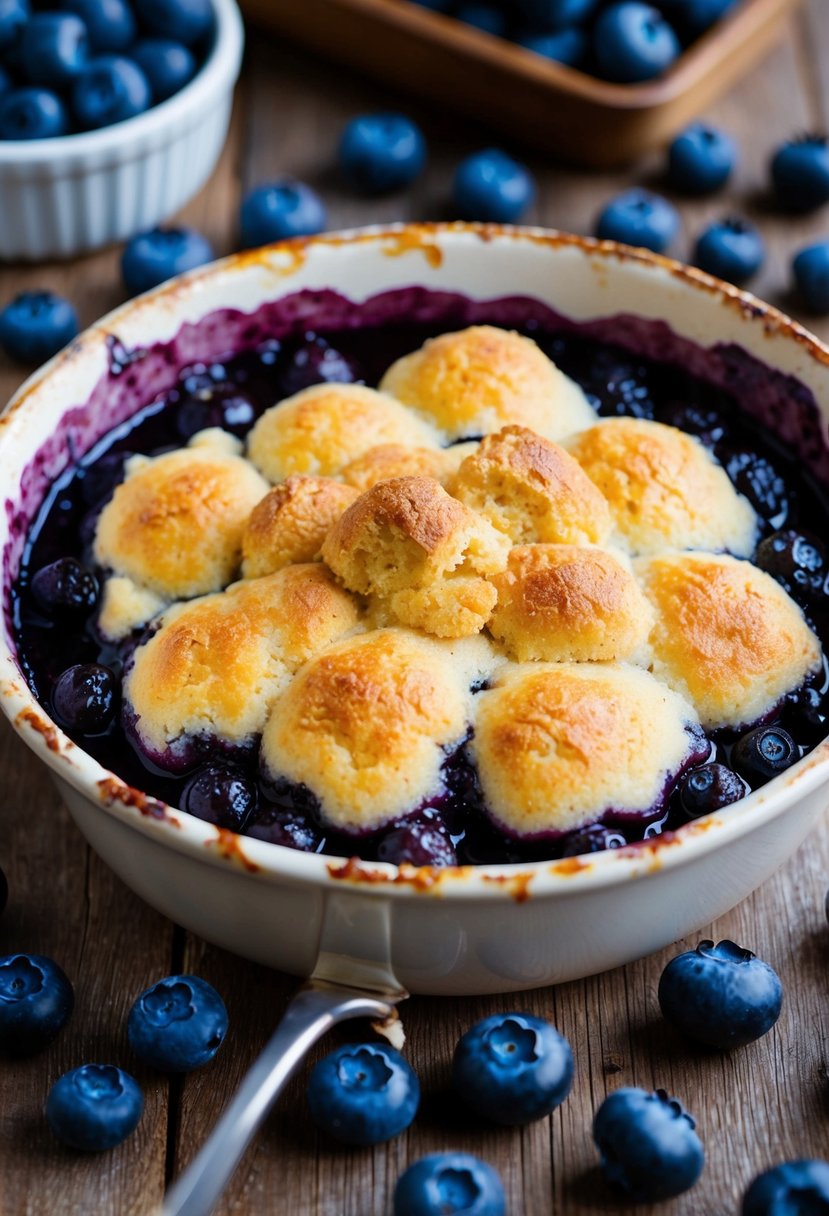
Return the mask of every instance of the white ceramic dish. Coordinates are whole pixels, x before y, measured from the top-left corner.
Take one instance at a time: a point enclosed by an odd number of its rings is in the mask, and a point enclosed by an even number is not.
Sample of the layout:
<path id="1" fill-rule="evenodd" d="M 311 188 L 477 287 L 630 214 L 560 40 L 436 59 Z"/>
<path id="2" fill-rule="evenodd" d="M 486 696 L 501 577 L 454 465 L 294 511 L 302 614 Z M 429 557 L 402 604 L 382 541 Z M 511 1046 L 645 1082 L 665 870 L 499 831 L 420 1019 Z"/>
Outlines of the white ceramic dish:
<path id="1" fill-rule="evenodd" d="M 742 802 L 651 844 L 565 861 L 435 872 L 307 855 L 225 832 L 142 797 L 68 740 L 33 698 L 19 672 L 6 619 L 0 653 L 0 701 L 22 739 L 45 761 L 81 830 L 109 865 L 147 901 L 181 924 L 234 952 L 299 975 L 311 973 L 322 950 L 330 972 L 358 985 L 390 972 L 411 992 L 478 993 L 523 989 L 591 974 L 654 951 L 727 911 L 767 878 L 802 841 L 828 801 L 829 743 L 822 744 L 794 768 Z M 578 321 L 631 313 L 703 347 L 730 342 L 810 389 L 829 418 L 829 351 L 795 324 L 741 292 L 666 260 L 614 246 L 546 232 L 453 226 L 415 227 L 324 237 L 239 255 L 167 285 L 112 314 L 26 383 L 0 422 L 0 452 L 8 507 L 0 524 L 5 587 L 18 567 L 23 527 L 42 497 L 44 484 L 67 464 L 67 415 L 79 451 L 131 410 L 127 376 L 95 392 L 107 370 L 107 336 L 115 333 L 127 348 L 167 341 L 180 334 L 187 361 L 216 354 L 215 322 L 197 323 L 219 308 L 249 314 L 261 304 L 296 292 L 332 289 L 354 301 L 412 285 L 461 293 L 474 300 L 517 295 L 534 297 Z M 784 436 L 798 424 L 793 414 L 779 423 Z M 311 317 L 319 297 L 304 297 Z"/>
<path id="2" fill-rule="evenodd" d="M 235 0 L 213 0 L 216 18 L 216 32 L 212 50 L 196 77 L 176 95 L 133 119 L 103 129 L 54 139 L 30 141 L 0 141 L 0 259 L 33 261 L 73 256 L 124 239 L 169 217 L 195 195 L 212 172 L 224 144 L 230 117 L 234 85 L 239 75 L 243 45 L 243 25 Z"/>

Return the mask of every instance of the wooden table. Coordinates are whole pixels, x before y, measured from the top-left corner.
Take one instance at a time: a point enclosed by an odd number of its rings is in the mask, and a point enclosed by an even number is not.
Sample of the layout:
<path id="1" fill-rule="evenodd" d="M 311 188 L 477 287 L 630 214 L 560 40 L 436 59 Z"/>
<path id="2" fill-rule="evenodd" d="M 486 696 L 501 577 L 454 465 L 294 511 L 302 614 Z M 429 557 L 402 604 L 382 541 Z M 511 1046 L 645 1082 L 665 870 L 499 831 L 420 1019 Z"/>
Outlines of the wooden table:
<path id="1" fill-rule="evenodd" d="M 747 944 L 779 970 L 788 996 L 779 1024 L 762 1042 L 726 1056 L 691 1049 L 660 1020 L 655 991 L 661 969 L 678 947 L 609 974 L 515 998 L 412 999 L 404 1009 L 409 1055 L 424 1085 L 423 1109 L 409 1132 L 385 1147 L 356 1151 L 337 1148 L 316 1133 L 306 1115 L 301 1074 L 244 1161 L 219 1212 L 288 1216 L 388 1216 L 395 1179 L 406 1165 L 427 1151 L 455 1147 L 477 1152 L 503 1171 L 511 1216 L 575 1216 L 629 1210 L 608 1194 L 598 1174 L 589 1130 L 593 1112 L 608 1091 L 620 1085 L 662 1086 L 681 1097 L 697 1118 L 709 1162 L 696 1190 L 658 1211 L 685 1216 L 727 1216 L 752 1175 L 783 1158 L 829 1155 L 829 934 L 823 915 L 823 895 L 829 880 L 829 835 L 824 826 L 764 888 L 704 934 Z M 87 848 L 42 769 L 4 726 L 0 729 L 0 863 L 9 875 L 12 896 L 0 926 L 0 953 L 23 949 L 59 959 L 75 984 L 78 1005 L 69 1027 L 43 1055 L 20 1063 L 0 1062 L 0 1216 L 144 1216 L 154 1211 L 166 1184 L 191 1157 L 294 991 L 297 981 L 242 962 L 173 926 L 134 897 Z M 451 168 L 460 156 L 488 142 L 486 132 L 425 110 L 253 33 L 231 135 L 217 173 L 182 217 L 207 232 L 219 253 L 233 250 L 239 194 L 253 184 L 287 172 L 314 183 L 329 201 L 331 226 L 446 217 Z M 768 152 L 782 137 L 829 124 L 829 32 L 825 0 L 810 0 L 774 55 L 710 114 L 742 142 L 742 164 L 727 198 L 682 205 L 684 227 L 676 252 L 687 257 L 692 236 L 709 217 L 737 210 L 757 219 L 769 243 L 769 260 L 756 285 L 757 293 L 792 310 L 787 269 L 792 249 L 827 233 L 828 214 L 792 222 L 772 214 L 764 198 Z M 445 1093 L 451 1051 L 460 1033 L 480 1017 L 504 1008 L 525 1009 L 551 1019 L 572 1042 L 578 1067 L 574 1093 L 554 1116 L 518 1131 L 474 1126 Z M 194 972 L 215 983 L 229 1006 L 232 1031 L 213 1065 L 182 1080 L 168 1080 L 137 1065 L 125 1041 L 125 1017 L 133 999 L 151 981 L 179 970 Z M 48 1087 L 63 1071 L 88 1061 L 115 1062 L 132 1071 L 145 1089 L 146 1109 L 137 1134 L 105 1156 L 81 1157 L 56 1145 L 41 1114 Z M 330 169 L 344 119 L 357 112 L 396 105 L 418 114 L 430 141 L 430 168 L 408 196 L 366 203 L 346 195 Z M 541 188 L 533 220 L 587 233 L 603 200 L 624 184 L 656 181 L 660 158 L 651 158 L 625 175 L 571 173 L 533 161 Z M 0 272 L 0 301 L 24 287 L 45 284 L 74 298 L 86 324 L 122 300 L 115 249 L 75 263 Z M 0 364 L 0 396 L 5 400 L 21 379 L 20 369 Z M 812 326 L 829 339 L 829 321 Z"/>

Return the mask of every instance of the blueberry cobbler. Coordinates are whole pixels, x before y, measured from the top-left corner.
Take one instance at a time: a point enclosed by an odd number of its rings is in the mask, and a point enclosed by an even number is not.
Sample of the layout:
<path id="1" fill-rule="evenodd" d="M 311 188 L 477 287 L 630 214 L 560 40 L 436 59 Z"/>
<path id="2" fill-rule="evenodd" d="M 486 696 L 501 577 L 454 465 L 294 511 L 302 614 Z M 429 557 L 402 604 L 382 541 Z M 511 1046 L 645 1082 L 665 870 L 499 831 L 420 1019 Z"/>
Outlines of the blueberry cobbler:
<path id="1" fill-rule="evenodd" d="M 641 841 L 738 800 L 799 759 L 826 734 L 825 601 L 825 499 L 805 464 L 746 413 L 729 387 L 686 367 L 635 351 L 623 325 L 617 342 L 556 318 L 530 300 L 477 305 L 474 318 L 441 296 L 441 321 L 361 319 L 309 335 L 296 321 L 213 364 L 197 363 L 64 471 L 32 527 L 11 602 L 21 662 L 33 691 L 72 738 L 129 783 L 218 826 L 304 851 L 437 866 L 562 858 Z M 111 377 L 122 375 L 147 352 L 126 352 L 113 340 Z"/>

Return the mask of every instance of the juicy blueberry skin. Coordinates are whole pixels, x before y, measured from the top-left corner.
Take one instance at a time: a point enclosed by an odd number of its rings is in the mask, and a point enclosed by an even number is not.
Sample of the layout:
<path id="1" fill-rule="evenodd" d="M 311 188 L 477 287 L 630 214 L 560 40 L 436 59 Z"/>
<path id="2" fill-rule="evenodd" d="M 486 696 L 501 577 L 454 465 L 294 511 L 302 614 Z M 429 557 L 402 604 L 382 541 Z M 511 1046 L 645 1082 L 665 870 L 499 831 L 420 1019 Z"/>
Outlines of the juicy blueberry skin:
<path id="1" fill-rule="evenodd" d="M 51 1042 L 67 1022 L 74 1008 L 74 992 L 68 977 L 52 959 L 37 955 L 17 954 L 0 957 L 0 1051 L 19 1056 L 34 1054 Z"/>
<path id="2" fill-rule="evenodd" d="M 460 21 L 494 36 L 503 37 L 507 29 L 507 18 L 505 12 L 495 4 L 478 3 L 473 0 L 463 2 L 455 9 L 454 16 Z"/>
<path id="3" fill-rule="evenodd" d="M 592 16 L 598 5 L 598 0 L 515 0 L 515 7 L 517 14 L 526 24 L 529 29 L 539 32 L 555 32 L 583 22 Z"/>
<path id="4" fill-rule="evenodd" d="M 666 16 L 682 35 L 686 41 L 691 41 L 704 33 L 723 17 L 735 6 L 738 0 L 661 0 L 660 5 Z"/>
<path id="5" fill-rule="evenodd" d="M 88 61 L 90 49 L 87 27 L 82 19 L 73 13 L 44 12 L 33 15 L 23 30 L 19 47 L 20 60 L 27 79 L 31 84 L 59 88 L 68 84 L 77 77 Z"/>
<path id="6" fill-rule="evenodd" d="M 266 184 L 253 189 L 243 200 L 240 213 L 240 226 L 243 245 L 249 248 L 287 238 L 320 233 L 326 226 L 326 211 L 321 199 L 311 187 L 300 181 L 286 179 L 270 184 Z"/>
<path id="7" fill-rule="evenodd" d="M 29 0 L 0 0 L 0 52 L 6 50 L 15 43 L 22 28 L 28 19 L 30 14 Z"/>
<path id="8" fill-rule="evenodd" d="M 31 589 L 37 605 L 46 613 L 57 618 L 63 615 L 86 615 L 97 606 L 99 595 L 99 586 L 94 574 L 73 557 L 64 557 L 57 560 L 39 569 L 32 578 Z"/>
<path id="9" fill-rule="evenodd" d="M 46 1104 L 46 1115 L 52 1131 L 61 1142 L 74 1149 L 91 1152 L 109 1150 L 122 1142 L 135 1130 L 143 1111 L 143 1097 L 140 1087 L 130 1075 L 113 1065 L 87 1064 L 66 1073 L 52 1086 Z"/>
<path id="10" fill-rule="evenodd" d="M 776 151 L 771 162 L 771 177 L 776 198 L 784 209 L 797 213 L 804 213 L 814 210 L 829 201 L 829 146 L 825 135 L 807 135 L 787 142 Z"/>
<path id="11" fill-rule="evenodd" d="M 681 49 L 679 41 L 673 29 L 657 9 L 636 0 L 623 0 L 612 5 L 601 14 L 595 26 L 593 46 L 598 71 L 607 79 L 621 83 L 634 83 L 651 79 L 666 71 L 678 56 Z"/>
<path id="12" fill-rule="evenodd" d="M 772 533 L 759 544 L 754 559 L 755 564 L 778 580 L 799 603 L 807 602 L 811 598 L 819 599 L 823 597 L 824 584 L 827 574 L 827 551 L 821 540 L 816 536 L 793 529 L 786 529 Z"/>
<path id="13" fill-rule="evenodd" d="M 70 123 L 68 111 L 60 97 L 50 90 L 31 87 L 27 87 L 6 92 L 0 101 L 0 140 L 22 140 L 55 138 L 65 135 L 69 130 Z"/>
<path id="14" fill-rule="evenodd" d="M 343 1046 L 331 1053 L 316 1065 L 310 1076 L 307 1093 L 311 1116 L 318 1127 L 344 1143 L 365 1146 L 386 1142 L 406 1129 L 413 1120 L 419 1103 L 420 1087 L 416 1075 L 401 1054 L 386 1044 L 367 1043 Z"/>
<path id="15" fill-rule="evenodd" d="M 680 803 L 684 814 L 691 820 L 717 811 L 743 798 L 749 791 L 747 784 L 740 776 L 722 764 L 712 763 L 691 770 L 682 776 L 678 786 Z"/>
<path id="16" fill-rule="evenodd" d="M 470 1107 L 494 1122 L 505 1125 L 521 1125 L 543 1117 L 562 1103 L 571 1090 L 574 1067 L 572 1053 L 568 1042 L 550 1023 L 528 1014 L 499 1014 L 483 1019 L 461 1037 L 454 1053 L 452 1078 L 455 1090 Z"/>
<path id="17" fill-rule="evenodd" d="M 768 1170 L 754 1179 L 743 1197 L 741 1210 L 742 1216 L 818 1216 L 829 1212 L 829 1162 L 818 1160 L 800 1160 L 783 1163 Z"/>
<path id="18" fill-rule="evenodd" d="M 0 312 L 0 345 L 11 358 L 24 363 L 40 363 L 56 354 L 77 335 L 79 328 L 77 313 L 69 301 L 48 291 L 23 292 L 14 299 Z M 0 107 L 0 127 L 2 124 L 2 107 Z"/>
<path id="19" fill-rule="evenodd" d="M 759 271 L 765 259 L 765 247 L 759 233 L 751 224 L 739 217 L 731 217 L 711 224 L 698 238 L 694 251 L 694 263 L 703 270 L 736 285 L 744 284 Z"/>
<path id="20" fill-rule="evenodd" d="M 213 20 L 211 0 L 140 0 L 138 7 L 141 21 L 148 31 L 155 36 L 167 38 L 192 46 L 205 38 L 212 30 Z"/>
<path id="21" fill-rule="evenodd" d="M 162 1071 L 182 1073 L 198 1068 L 212 1060 L 224 1040 L 228 1026 L 227 1010 L 217 991 L 205 981 L 190 974 L 166 977 L 149 988 L 138 997 L 129 1014 L 127 1030 L 130 1046 L 143 1062 Z"/>
<path id="22" fill-rule="evenodd" d="M 355 190 L 368 195 L 377 195 L 403 188 L 415 179 L 425 165 L 426 153 L 425 141 L 417 125 L 404 115 L 393 113 L 379 113 L 358 116 L 348 123 L 341 138 L 338 153 L 340 168 L 345 178 Z"/>
<path id="23" fill-rule="evenodd" d="M 129 241 L 122 254 L 121 271 L 125 287 L 131 295 L 138 295 L 155 287 L 175 276 L 203 265 L 213 259 L 214 255 L 212 247 L 205 237 L 194 229 L 182 228 L 155 228 L 138 234 Z"/>
<path id="24" fill-rule="evenodd" d="M 798 252 L 792 261 L 792 272 L 796 287 L 807 309 L 813 314 L 822 315 L 829 313 L 829 241 L 822 241 L 807 247 Z"/>
<path id="25" fill-rule="evenodd" d="M 602 1169 L 608 1181 L 622 1189 L 635 1201 L 659 1201 L 679 1195 L 692 1187 L 700 1176 L 704 1162 L 704 1150 L 696 1133 L 694 1119 L 684 1111 L 680 1103 L 661 1090 L 652 1093 L 636 1088 L 622 1088 L 611 1094 L 597 1110 L 593 1125 L 593 1136 L 600 1153 Z"/>
<path id="26" fill-rule="evenodd" d="M 701 122 L 697 122 L 688 127 L 676 137 L 669 147 L 668 158 L 668 178 L 674 188 L 691 195 L 702 195 L 714 192 L 723 186 L 731 174 L 736 160 L 736 147 L 733 140 L 724 132 Z"/>
<path id="27" fill-rule="evenodd" d="M 71 93 L 71 107 L 79 127 L 86 130 L 102 128 L 130 119 L 147 110 L 152 102 L 151 88 L 146 76 L 139 66 L 130 59 L 123 56 L 108 55 L 97 57 L 78 76 Z"/>
<path id="28" fill-rule="evenodd" d="M 416 819 L 397 826 L 385 834 L 378 845 L 377 856 L 380 861 L 398 865 L 405 863 L 417 866 L 443 867 L 457 865 L 457 854 L 448 835 L 433 821 Z"/>
<path id="29" fill-rule="evenodd" d="M 800 751 L 787 731 L 776 725 L 756 729 L 741 737 L 732 749 L 732 764 L 743 777 L 753 786 L 763 785 L 800 759 Z"/>
<path id="30" fill-rule="evenodd" d="M 580 830 L 569 836 L 562 848 L 562 857 L 571 857 L 603 851 L 624 846 L 628 843 L 623 833 L 615 829 L 598 825 L 594 825 Z"/>
<path id="31" fill-rule="evenodd" d="M 113 721 L 119 704 L 119 686 L 117 678 L 110 668 L 97 664 L 77 664 L 65 670 L 58 678 L 52 692 L 52 706 L 56 718 L 71 730 L 75 730 L 88 735 L 97 735 L 105 732 Z"/>
<path id="32" fill-rule="evenodd" d="M 500 1176 L 494 1168 L 471 1154 L 460 1152 L 433 1153 L 414 1163 L 399 1178 L 394 1191 L 394 1216 L 451 1216 L 455 1212 L 467 1216 L 506 1216 L 506 1200 Z"/>
<path id="33" fill-rule="evenodd" d="M 305 388 L 318 383 L 353 383 L 360 379 L 359 370 L 352 359 L 331 347 L 325 338 L 311 333 L 306 333 L 304 342 L 294 350 L 280 371 L 279 383 L 282 396 L 291 396 Z"/>
<path id="34" fill-rule="evenodd" d="M 196 60 L 191 50 L 182 44 L 166 39 L 156 39 L 146 38 L 132 46 L 131 56 L 145 74 L 150 85 L 154 102 L 158 103 L 176 94 L 194 77 L 197 67 Z"/>
<path id="35" fill-rule="evenodd" d="M 181 808 L 203 820 L 237 832 L 242 832 L 257 811 L 258 794 L 255 782 L 239 770 L 217 763 L 203 766 L 188 782 L 184 789 L 181 800 Z"/>
<path id="36" fill-rule="evenodd" d="M 486 222 L 511 223 L 519 219 L 535 198 L 535 183 L 528 169 L 499 149 L 490 148 L 471 155 L 458 166 L 454 177 L 453 196 L 456 209 L 463 218 Z"/>
<path id="37" fill-rule="evenodd" d="M 696 949 L 677 956 L 665 968 L 660 979 L 658 997 L 663 1017 L 689 1037 L 708 1046 L 723 1049 L 738 1047 L 754 1041 L 769 1031 L 779 1017 L 783 995 L 780 981 L 775 971 L 752 953 L 727 940 L 714 945 L 711 941 L 702 941 Z"/>
<path id="38" fill-rule="evenodd" d="M 585 60 L 588 48 L 588 39 L 583 30 L 574 27 L 553 33 L 521 33 L 515 37 L 516 43 L 544 57 L 575 68 Z"/>
<path id="39" fill-rule="evenodd" d="M 117 52 L 124 51 L 134 42 L 137 32 L 135 17 L 127 0 L 62 0 L 62 8 L 78 15 L 85 23 L 91 48 L 94 53 Z"/>
<path id="40" fill-rule="evenodd" d="M 675 209 L 662 197 L 640 188 L 633 188 L 622 193 L 612 200 L 600 214 L 596 227 L 596 235 L 601 239 L 612 240 L 660 253 L 664 252 L 673 241 L 679 229 L 679 218 Z"/>

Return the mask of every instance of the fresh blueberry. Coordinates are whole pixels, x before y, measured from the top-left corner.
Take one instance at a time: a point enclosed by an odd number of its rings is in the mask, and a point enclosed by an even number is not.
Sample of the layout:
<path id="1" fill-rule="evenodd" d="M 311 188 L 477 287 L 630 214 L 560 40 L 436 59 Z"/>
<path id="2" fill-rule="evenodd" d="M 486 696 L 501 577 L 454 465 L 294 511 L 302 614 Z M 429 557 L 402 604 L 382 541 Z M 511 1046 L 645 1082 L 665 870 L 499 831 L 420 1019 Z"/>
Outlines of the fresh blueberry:
<path id="1" fill-rule="evenodd" d="M 803 743 L 810 745 L 821 741 L 829 732 L 829 718 L 823 696 L 817 688 L 806 685 L 787 694 L 784 703 L 782 717 L 784 725 Z"/>
<path id="2" fill-rule="evenodd" d="M 5 910 L 8 899 L 8 882 L 4 871 L 0 867 L 0 915 Z"/>
<path id="3" fill-rule="evenodd" d="M 57 94 L 49 90 L 31 87 L 25 87 L 5 93 L 0 101 L 0 140 L 30 140 L 56 138 L 64 135 L 69 131 L 70 121 L 65 104 Z"/>
<path id="4" fill-rule="evenodd" d="M 133 59 L 144 72 L 151 87 L 154 102 L 158 103 L 179 92 L 195 75 L 197 68 L 197 62 L 191 50 L 182 44 L 170 40 L 146 38 L 133 45 L 131 53 Z"/>
<path id="5" fill-rule="evenodd" d="M 20 1056 L 33 1054 L 51 1042 L 68 1021 L 74 1007 L 74 995 L 72 985 L 63 970 L 51 959 L 36 955 L 17 954 L 0 957 L 0 1051 Z"/>
<path id="6" fill-rule="evenodd" d="M 598 0 L 515 0 L 515 7 L 518 15 L 528 28 L 540 32 L 557 32 L 567 27 L 578 25 L 592 16 L 598 4 Z"/>
<path id="7" fill-rule="evenodd" d="M 660 0 L 660 5 L 666 16 L 688 42 L 693 41 L 726 15 L 736 4 L 738 0 Z"/>
<path id="8" fill-rule="evenodd" d="M 181 809 L 207 822 L 241 833 L 257 809 L 258 794 L 255 782 L 239 770 L 216 762 L 202 767 L 188 782 L 182 794 Z"/>
<path id="9" fill-rule="evenodd" d="M 525 1124 L 545 1116 L 562 1103 L 571 1090 L 574 1068 L 572 1052 L 566 1039 L 548 1022 L 528 1014 L 511 1013 L 493 1015 L 480 1021 L 462 1036 L 455 1049 L 452 1074 L 453 1087 L 466 1104 L 494 1122 L 508 1126 Z"/>
<path id="10" fill-rule="evenodd" d="M 145 27 L 155 36 L 170 39 L 191 46 L 203 40 L 211 31 L 213 24 L 213 16 L 211 0 L 140 0 L 139 8 L 140 18 Z"/>
<path id="11" fill-rule="evenodd" d="M 695 264 L 704 271 L 739 286 L 746 282 L 759 271 L 765 259 L 765 248 L 761 236 L 755 227 L 740 217 L 729 217 L 713 223 L 704 230 L 695 244 L 693 259 Z"/>
<path id="12" fill-rule="evenodd" d="M 783 1163 L 766 1171 L 754 1179 L 743 1197 L 741 1211 L 742 1216 L 829 1216 L 829 1162 L 818 1160 L 797 1160 Z"/>
<path id="13" fill-rule="evenodd" d="M 720 1049 L 739 1047 L 758 1039 L 768 1032 L 779 1018 L 783 995 L 780 981 L 775 971 L 752 953 L 727 940 L 716 944 L 706 939 L 695 949 L 681 954 L 669 962 L 659 979 L 658 1000 L 665 1019 L 695 1041 Z"/>
<path id="14" fill-rule="evenodd" d="M 130 1075 L 113 1065 L 87 1064 L 66 1073 L 51 1087 L 46 1104 L 46 1116 L 53 1133 L 61 1142 L 74 1149 L 91 1152 L 108 1150 L 123 1142 L 136 1128 L 143 1112 L 143 1097 L 140 1087 Z"/>
<path id="15" fill-rule="evenodd" d="M 792 268 L 795 285 L 809 311 L 815 314 L 824 315 L 829 313 L 829 241 L 822 241 L 800 250 L 793 259 Z"/>
<path id="16" fill-rule="evenodd" d="M 577 26 L 552 33 L 534 33 L 520 32 L 514 39 L 517 44 L 545 58 L 573 67 L 579 66 L 586 58 L 588 47 L 588 38 L 584 31 Z"/>
<path id="17" fill-rule="evenodd" d="M 185 227 L 165 228 L 158 227 L 138 234 L 129 241 L 123 252 L 121 262 L 122 277 L 127 291 L 133 296 L 149 290 L 177 275 L 201 266 L 213 259 L 214 255 L 211 245 L 203 235 L 194 229 Z"/>
<path id="18" fill-rule="evenodd" d="M 659 1201 L 677 1196 L 691 1188 L 699 1178 L 704 1164 L 704 1150 L 696 1133 L 694 1119 L 686 1113 L 678 1100 L 671 1098 L 662 1090 L 650 1093 L 638 1088 L 620 1088 L 608 1096 L 596 1112 L 593 1125 L 593 1136 L 600 1153 L 602 1169 L 608 1181 L 619 1187 L 635 1201 Z"/>
<path id="19" fill-rule="evenodd" d="M 722 764 L 711 763 L 691 770 L 683 775 L 678 786 L 680 804 L 683 812 L 688 819 L 695 819 L 721 809 L 743 798 L 749 792 L 749 788 L 740 776 Z"/>
<path id="20" fill-rule="evenodd" d="M 781 727 L 774 725 L 754 729 L 741 737 L 733 747 L 731 760 L 735 768 L 753 786 L 762 785 L 787 769 L 800 758 L 799 749 L 790 735 Z"/>
<path id="21" fill-rule="evenodd" d="M 746 497 L 760 517 L 776 529 L 782 528 L 789 514 L 790 504 L 785 481 L 767 458 L 751 451 L 736 450 L 725 453 L 723 463 L 729 477 L 737 490 Z"/>
<path id="22" fill-rule="evenodd" d="M 79 126 L 83 129 L 98 129 L 128 120 L 146 111 L 153 102 L 150 85 L 143 71 L 135 62 L 123 56 L 108 55 L 94 58 L 80 74 L 72 87 L 71 96 L 72 111 Z"/>
<path id="23" fill-rule="evenodd" d="M 460 1152 L 433 1153 L 418 1160 L 399 1177 L 394 1193 L 394 1216 L 506 1216 L 506 1202 L 503 1185 L 499 1174 L 494 1168 L 471 1154 Z"/>
<path id="24" fill-rule="evenodd" d="M 30 7 L 29 0 L 0 0 L 0 52 L 5 51 L 16 43 L 22 29 L 30 17 Z"/>
<path id="25" fill-rule="evenodd" d="M 0 344 L 9 357 L 24 363 L 40 363 L 54 356 L 77 335 L 79 328 L 77 313 L 69 301 L 49 291 L 32 291 L 19 294 L 0 313 Z"/>
<path id="26" fill-rule="evenodd" d="M 464 0 L 454 9 L 454 15 L 457 20 L 496 37 L 504 37 L 507 29 L 507 16 L 503 9 L 496 4 L 481 3 L 477 0 Z"/>
<path id="27" fill-rule="evenodd" d="M 52 694 L 52 705 L 56 718 L 69 728 L 88 735 L 97 735 L 105 732 L 114 719 L 119 704 L 119 686 L 117 678 L 110 668 L 99 664 L 78 664 L 65 670 L 56 681 Z"/>
<path id="28" fill-rule="evenodd" d="M 353 188 L 367 195 L 378 195 L 399 189 L 411 183 L 421 171 L 425 163 L 426 153 L 425 141 L 418 126 L 403 114 L 379 113 L 359 116 L 349 122 L 341 138 L 338 153 L 340 168 L 345 178 Z"/>
<path id="29" fill-rule="evenodd" d="M 214 1058 L 226 1036 L 228 1025 L 227 1011 L 221 997 L 212 985 L 193 975 L 173 975 L 157 982 L 138 997 L 129 1013 L 127 1030 L 130 1047 L 143 1062 L 162 1071 L 184 1073 L 202 1066 Z"/>
<path id="30" fill-rule="evenodd" d="M 374 1145 L 389 1140 L 403 1131 L 411 1124 L 419 1104 L 420 1088 L 417 1077 L 401 1054 L 389 1046 L 367 1043 L 340 1047 L 317 1064 L 311 1073 L 307 1093 L 311 1116 L 318 1127 L 344 1143 L 362 1146 Z"/>
<path id="31" fill-rule="evenodd" d="M 94 53 L 117 52 L 124 51 L 135 41 L 137 29 L 134 13 L 127 0 L 62 0 L 62 8 L 78 15 L 85 23 L 91 48 Z"/>
<path id="32" fill-rule="evenodd" d="M 19 47 L 20 62 L 27 79 L 34 85 L 60 88 L 75 80 L 87 64 L 90 48 L 86 25 L 82 19 L 73 13 L 44 12 L 34 14 L 22 31 Z"/>
<path id="33" fill-rule="evenodd" d="M 499 149 L 490 148 L 471 155 L 458 166 L 454 177 L 453 194 L 456 209 L 465 219 L 499 223 L 511 223 L 518 220 L 535 198 L 535 183 L 528 169 Z"/>
<path id="34" fill-rule="evenodd" d="M 826 548 L 817 536 L 794 529 L 785 529 L 773 533 L 759 543 L 754 560 L 755 564 L 781 582 L 799 603 L 822 595 L 828 568 Z"/>
<path id="35" fill-rule="evenodd" d="M 288 238 L 319 233 L 326 227 L 325 207 L 316 192 L 303 182 L 286 179 L 257 187 L 247 194 L 241 205 L 240 224 L 242 242 L 245 247 L 253 247 Z"/>
<path id="36" fill-rule="evenodd" d="M 377 852 L 378 860 L 398 865 L 405 863 L 416 866 L 427 866 L 440 867 L 457 865 L 457 853 L 447 833 L 434 820 L 414 819 L 391 829 L 381 838 Z"/>
<path id="37" fill-rule="evenodd" d="M 681 49 L 679 41 L 672 27 L 655 7 L 637 0 L 621 0 L 603 11 L 595 24 L 593 47 L 596 64 L 601 75 L 610 80 L 622 83 L 634 83 L 644 81 L 662 74 L 677 58 Z"/>
<path id="38" fill-rule="evenodd" d="M 562 848 L 561 855 L 566 858 L 622 847 L 628 843 L 624 835 L 618 829 L 605 827 L 600 825 L 594 825 L 582 829 L 568 836 Z"/>
<path id="39" fill-rule="evenodd" d="M 736 147 L 733 140 L 723 131 L 701 122 L 696 122 L 679 134 L 670 145 L 668 153 L 668 178 L 673 187 L 687 194 L 700 195 L 711 193 L 722 187 L 731 175 L 736 159 Z"/>
<path id="40" fill-rule="evenodd" d="M 216 387 L 200 390 L 184 399 L 179 406 L 176 417 L 176 428 L 180 436 L 186 440 L 205 428 L 218 427 L 240 437 L 248 433 L 260 410 L 252 399 L 229 383 L 224 387 Z"/>
<path id="41" fill-rule="evenodd" d="M 781 206 L 789 211 L 801 213 L 812 211 L 829 201 L 829 144 L 824 134 L 808 134 L 784 143 L 774 154 L 771 164 L 771 177 L 776 197 Z"/>
<path id="42" fill-rule="evenodd" d="M 329 346 L 325 338 L 308 332 L 303 342 L 289 355 L 280 371 L 279 383 L 282 396 L 291 396 L 305 388 L 318 383 L 353 383 L 359 379 L 358 369 L 352 359 Z"/>
<path id="43" fill-rule="evenodd" d="M 663 253 L 676 237 L 679 227 L 679 217 L 673 206 L 663 197 L 641 188 L 636 187 L 625 191 L 613 199 L 600 214 L 596 226 L 596 234 L 599 239 L 616 241 L 637 247 L 642 247 L 657 253 Z"/>
<path id="44" fill-rule="evenodd" d="M 60 616 L 69 613 L 85 616 L 97 606 L 99 595 L 99 586 L 94 574 L 73 557 L 64 557 L 40 568 L 32 577 L 31 588 L 34 599 L 40 608 L 49 615 Z"/>

